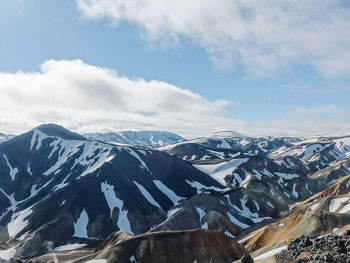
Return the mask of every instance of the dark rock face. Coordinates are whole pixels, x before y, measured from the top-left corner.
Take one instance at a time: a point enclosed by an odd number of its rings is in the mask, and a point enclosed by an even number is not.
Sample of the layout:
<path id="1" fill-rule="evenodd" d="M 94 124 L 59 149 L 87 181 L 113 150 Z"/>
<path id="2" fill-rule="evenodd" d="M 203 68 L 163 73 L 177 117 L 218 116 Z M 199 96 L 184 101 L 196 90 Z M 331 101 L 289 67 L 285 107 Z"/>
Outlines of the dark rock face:
<path id="1" fill-rule="evenodd" d="M 240 262 L 243 263 L 254 263 L 254 261 L 252 257 L 247 253 L 245 253 L 241 259 Z"/>
<path id="2" fill-rule="evenodd" d="M 110 262 L 131 262 L 132 259 L 139 263 L 172 263 L 179 262 L 190 263 L 194 262 L 203 263 L 211 262 L 222 263 L 228 263 L 240 258 L 248 251 L 233 239 L 229 237 L 221 232 L 208 230 L 199 229 L 197 230 L 160 232 L 144 234 L 134 237 L 120 237 L 119 233 L 114 234 L 108 238 L 102 250 L 96 257 L 96 259 L 101 258 L 107 259 Z"/>
<path id="3" fill-rule="evenodd" d="M 288 245 L 287 249 L 276 255 L 275 256 L 277 263 L 304 262 L 316 263 L 327 262 L 332 262 L 336 263 L 345 262 L 350 262 L 350 233 L 343 235 L 330 235 L 315 239 L 311 240 L 308 238 L 303 236 L 294 240 Z"/>

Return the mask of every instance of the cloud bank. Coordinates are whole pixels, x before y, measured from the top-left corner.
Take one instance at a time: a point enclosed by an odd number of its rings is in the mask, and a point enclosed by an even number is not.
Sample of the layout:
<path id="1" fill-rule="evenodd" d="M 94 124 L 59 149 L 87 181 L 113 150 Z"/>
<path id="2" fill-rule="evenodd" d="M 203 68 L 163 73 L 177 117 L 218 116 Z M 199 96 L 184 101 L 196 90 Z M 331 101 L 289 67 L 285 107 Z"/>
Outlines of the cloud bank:
<path id="1" fill-rule="evenodd" d="M 227 117 L 225 110 L 229 103 L 224 100 L 208 100 L 200 95 L 165 82 L 153 80 L 147 81 L 141 78 L 133 79 L 120 75 L 114 70 L 90 65 L 80 60 L 50 60 L 43 63 L 38 72 L 20 72 L 12 73 L 0 72 L 0 130 L 8 132 L 19 133 L 25 131 L 43 123 L 54 122 L 78 132 L 102 132 L 131 129 L 135 130 L 165 130 L 174 132 L 190 137 L 209 134 L 216 131 L 225 130 L 234 130 L 249 134 L 286 135 L 304 135 L 322 133 L 334 133 L 341 134 L 350 132 L 350 116 L 349 112 L 341 108 L 329 105 L 323 107 L 309 108 L 297 106 L 290 107 L 285 119 L 268 122 L 260 122 L 248 123 L 241 120 Z"/>
<path id="2" fill-rule="evenodd" d="M 120 129 L 151 129 L 170 130 L 185 133 L 209 131 L 215 127 L 222 128 L 227 125 L 232 126 L 240 122 L 224 118 L 222 114 L 228 102 L 224 100 L 210 101 L 192 92 L 161 81 L 146 81 L 142 79 L 131 79 L 120 75 L 114 70 L 89 65 L 80 60 L 68 61 L 64 60 L 60 61 L 50 60 L 40 65 L 40 72 L 20 73 L 0 73 L 0 105 L 1 115 L 0 126 L 2 130 L 23 130 L 44 122 L 59 122 L 73 129 L 81 129 L 85 131 L 104 131 Z"/>
<path id="3" fill-rule="evenodd" d="M 270 74 L 281 68 L 287 68 L 294 65 L 315 67 L 325 77 L 340 77 L 350 75 L 350 7 L 344 0 L 305 0 L 301 1 L 287 0 L 233 0 L 176 0 L 75 0 L 84 18 L 97 20 L 106 19 L 115 24 L 125 21 L 138 27 L 145 38 L 166 45 L 180 43 L 182 37 L 188 38 L 194 43 L 207 51 L 211 59 L 219 66 L 235 64 L 244 65 L 248 71 L 258 74 Z"/>

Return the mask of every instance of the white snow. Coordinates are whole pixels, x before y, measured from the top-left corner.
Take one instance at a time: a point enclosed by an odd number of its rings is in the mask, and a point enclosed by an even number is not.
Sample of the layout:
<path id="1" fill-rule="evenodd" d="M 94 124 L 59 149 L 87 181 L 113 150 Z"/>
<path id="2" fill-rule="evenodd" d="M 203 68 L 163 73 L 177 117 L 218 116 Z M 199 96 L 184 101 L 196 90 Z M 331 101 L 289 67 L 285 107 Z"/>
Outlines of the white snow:
<path id="1" fill-rule="evenodd" d="M 11 180 L 14 181 L 15 177 L 18 172 L 18 168 L 13 168 L 9 162 L 5 154 L 3 154 L 3 156 L 6 162 L 8 167 L 9 167 L 10 171 Z"/>
<path id="2" fill-rule="evenodd" d="M 348 214 L 350 211 L 350 204 L 346 204 L 339 212 L 339 213 L 344 214 Z"/>
<path id="3" fill-rule="evenodd" d="M 283 250 L 287 248 L 287 246 L 282 246 L 282 247 L 274 249 L 262 254 L 257 257 L 254 258 L 254 260 L 258 260 L 263 259 L 269 257 L 271 257 L 275 255 Z"/>
<path id="4" fill-rule="evenodd" d="M 251 234 L 244 238 L 238 241 L 238 243 L 242 244 L 243 243 L 247 240 L 251 238 L 253 235 L 254 237 L 254 233 Z"/>
<path id="5" fill-rule="evenodd" d="M 158 187 L 158 189 L 162 192 L 172 201 L 174 205 L 178 204 L 179 201 L 182 200 L 182 197 L 178 196 L 175 192 L 166 186 L 165 184 L 158 180 L 154 180 L 154 184 Z"/>
<path id="6" fill-rule="evenodd" d="M 219 140 L 222 142 L 218 145 L 218 147 L 223 148 L 231 148 L 229 144 L 225 139 L 223 139 Z"/>
<path id="7" fill-rule="evenodd" d="M 211 153 L 211 154 L 216 156 L 220 158 L 221 159 L 225 159 L 225 153 L 223 152 L 211 150 L 207 150 L 207 152 Z"/>
<path id="8" fill-rule="evenodd" d="M 145 170 L 147 171 L 151 174 L 152 174 L 150 170 L 149 170 L 147 166 L 137 153 L 132 150 L 133 149 L 126 148 L 126 150 L 140 162 L 139 168 L 140 166 L 140 168 Z"/>
<path id="9" fill-rule="evenodd" d="M 76 250 L 84 247 L 88 245 L 86 244 L 81 244 L 76 243 L 72 244 L 69 244 L 57 247 L 53 250 L 56 252 L 61 251 L 73 250 Z"/>
<path id="10" fill-rule="evenodd" d="M 314 204 L 309 208 L 313 211 L 317 210 L 320 204 L 318 203 Z"/>
<path id="11" fill-rule="evenodd" d="M 266 219 L 271 219 L 271 217 L 260 217 L 258 213 L 254 213 L 250 211 L 250 210 L 246 205 L 247 201 L 247 197 L 245 195 L 244 197 L 240 199 L 240 201 L 242 209 L 231 203 L 232 207 L 238 212 L 245 217 L 250 218 L 253 222 L 257 223 L 262 221 Z M 259 207 L 259 206 L 254 200 L 255 206 Z"/>
<path id="12" fill-rule="evenodd" d="M 48 136 L 40 131 L 35 129 L 34 131 L 33 129 L 33 134 L 32 136 L 30 149 L 31 151 L 34 145 L 36 141 L 37 142 L 36 149 L 37 152 L 41 146 L 43 140 L 50 137 L 48 137 Z"/>
<path id="13" fill-rule="evenodd" d="M 135 256 L 133 255 L 129 257 L 131 258 L 129 259 L 131 263 L 132 262 L 136 262 Z"/>
<path id="14" fill-rule="evenodd" d="M 267 205 L 268 205 L 272 208 L 274 209 L 275 208 L 271 202 L 267 201 Z"/>
<path id="15" fill-rule="evenodd" d="M 32 184 L 31 191 L 30 197 L 34 196 L 37 192 L 38 192 L 40 191 L 36 189 L 37 184 L 33 185 Z"/>
<path id="16" fill-rule="evenodd" d="M 226 231 L 223 233 L 232 238 L 235 238 L 235 236 L 230 233 L 231 232 Z"/>
<path id="17" fill-rule="evenodd" d="M 72 156 L 79 151 L 80 147 L 85 143 L 81 141 L 67 140 L 55 139 L 50 145 L 50 147 L 54 147 L 49 156 L 50 159 L 52 157 L 53 153 L 59 150 L 58 154 L 58 158 L 56 163 L 46 171 L 45 170 L 44 175 L 48 175 L 54 172 L 60 168 L 61 166 L 67 162 L 68 158 Z"/>
<path id="18" fill-rule="evenodd" d="M 88 215 L 84 208 L 80 215 L 76 223 L 74 223 L 74 235 L 72 236 L 84 238 L 88 238 L 87 231 L 87 227 L 89 219 L 88 216 Z"/>
<path id="19" fill-rule="evenodd" d="M 299 196 L 299 195 L 297 191 L 296 190 L 296 185 L 294 182 L 293 187 L 292 193 L 297 199 Z"/>
<path id="20" fill-rule="evenodd" d="M 224 181 L 225 176 L 230 175 L 242 164 L 248 161 L 250 159 L 248 158 L 236 158 L 238 159 L 233 159 L 229 161 L 221 162 L 217 164 L 196 165 L 193 165 L 193 166 L 212 177 L 220 183 L 225 186 L 226 184 L 225 179 Z"/>
<path id="21" fill-rule="evenodd" d="M 250 226 L 241 222 L 228 212 L 227 213 L 227 214 L 231 222 L 242 228 L 247 228 Z"/>
<path id="22" fill-rule="evenodd" d="M 95 259 L 87 261 L 84 263 L 107 263 L 107 260 L 105 259 Z"/>
<path id="23" fill-rule="evenodd" d="M 27 171 L 31 176 L 32 174 L 32 173 L 29 162 L 27 164 Z"/>
<path id="24" fill-rule="evenodd" d="M 183 208 L 174 208 L 170 210 L 169 210 L 167 214 L 167 217 L 169 217 L 175 214 Z"/>
<path id="25" fill-rule="evenodd" d="M 201 225 L 202 229 L 203 227 L 202 220 L 205 215 L 205 211 L 201 208 L 199 207 L 195 207 L 197 211 L 197 212 L 199 215 L 199 221 Z"/>
<path id="26" fill-rule="evenodd" d="M 284 226 L 284 223 L 281 223 L 277 226 L 280 227 Z"/>
<path id="27" fill-rule="evenodd" d="M 320 144 L 312 144 L 307 147 L 306 148 L 304 152 L 304 157 L 308 156 L 325 148 L 324 147 L 324 146 Z"/>
<path id="28" fill-rule="evenodd" d="M 6 250 L 1 250 L 0 253 L 0 258 L 4 260 L 9 260 L 14 257 L 14 256 L 16 252 L 16 248 L 15 247 L 11 247 L 13 248 L 10 248 Z"/>
<path id="29" fill-rule="evenodd" d="M 191 181 L 193 182 L 186 180 L 185 180 L 187 183 L 188 184 L 192 187 L 197 189 L 197 193 L 199 193 L 203 191 L 210 190 L 222 191 L 222 189 L 212 186 L 208 187 L 196 181 Z"/>
<path id="30" fill-rule="evenodd" d="M 104 164 L 113 160 L 115 156 L 111 154 L 112 147 L 107 146 L 99 143 L 94 142 L 90 141 L 92 142 L 86 142 L 84 143 L 84 147 L 82 155 L 76 160 L 75 164 L 72 168 L 73 169 L 75 165 L 80 164 L 84 167 L 88 166 L 85 170 L 77 179 L 79 179 L 82 177 L 95 171 L 99 168 Z M 99 153 L 96 157 L 96 151 L 98 151 L 99 149 Z"/>
<path id="31" fill-rule="evenodd" d="M 110 212 L 111 217 L 114 209 L 116 206 L 119 210 L 119 213 L 117 223 L 117 225 L 121 231 L 124 231 L 133 234 L 133 232 L 131 229 L 129 220 L 127 216 L 128 211 L 124 209 L 123 208 L 124 204 L 123 201 L 116 197 L 115 191 L 113 185 L 109 185 L 106 181 L 105 183 L 101 183 L 101 190 L 104 194 L 106 200 L 111 212 Z"/>
<path id="32" fill-rule="evenodd" d="M 10 237 L 14 237 L 20 232 L 28 225 L 29 221 L 27 218 L 33 211 L 32 210 L 33 205 L 21 211 L 17 212 L 12 215 L 12 219 L 10 223 L 7 224 L 8 232 Z"/>
<path id="33" fill-rule="evenodd" d="M 332 199 L 329 206 L 329 212 L 335 212 L 340 206 L 340 204 L 345 202 L 349 200 L 349 197 L 343 197 L 345 198 L 340 198 Z"/>
<path id="34" fill-rule="evenodd" d="M 300 177 L 296 174 L 283 173 L 279 172 L 275 172 L 276 175 L 280 177 L 279 178 L 277 182 L 283 187 L 287 186 L 283 184 L 285 184 L 285 180 L 290 180 L 294 178 L 298 178 Z"/>
<path id="35" fill-rule="evenodd" d="M 135 181 L 133 181 L 134 183 L 138 188 L 149 203 L 161 209 L 162 209 L 160 205 L 159 205 L 157 201 L 155 201 L 151 194 L 140 184 L 139 184 Z"/>
<path id="36" fill-rule="evenodd" d="M 251 143 L 246 139 L 242 139 L 240 142 L 240 143 L 243 147 Z"/>
<path id="37" fill-rule="evenodd" d="M 254 200 L 253 201 L 255 205 L 257 210 L 260 210 L 260 207 L 258 203 Z"/>
<path id="38" fill-rule="evenodd" d="M 66 182 L 66 181 L 71 174 L 68 174 L 63 181 L 59 184 L 55 186 L 54 191 L 56 191 L 62 188 L 63 188 L 69 184 L 67 183 Z"/>

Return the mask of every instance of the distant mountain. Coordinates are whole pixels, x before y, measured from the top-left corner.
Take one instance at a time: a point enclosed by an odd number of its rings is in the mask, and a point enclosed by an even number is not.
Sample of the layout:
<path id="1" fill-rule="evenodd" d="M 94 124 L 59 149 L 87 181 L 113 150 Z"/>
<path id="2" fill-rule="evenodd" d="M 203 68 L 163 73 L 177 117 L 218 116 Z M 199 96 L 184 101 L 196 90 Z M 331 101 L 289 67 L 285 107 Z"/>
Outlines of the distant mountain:
<path id="1" fill-rule="evenodd" d="M 105 142 L 110 142 L 136 146 L 146 146 L 155 148 L 184 141 L 187 139 L 173 133 L 161 131 L 122 131 L 124 132 L 108 133 L 96 133 L 84 134 L 85 137 L 90 140 L 97 140 Z"/>
<path id="2" fill-rule="evenodd" d="M 14 135 L 8 134 L 0 133 L 0 143 L 1 143 L 10 139 L 14 137 Z"/>
<path id="3" fill-rule="evenodd" d="M 165 151 L 178 157 L 193 162 L 204 162 L 212 160 L 220 160 L 227 159 L 243 155 L 248 156 L 265 156 L 272 150 L 283 146 L 287 146 L 295 142 L 303 140 L 303 138 L 297 137 L 275 137 L 271 136 L 259 137 L 248 137 L 242 134 L 235 132 L 219 132 L 207 137 L 203 137 L 173 144 L 168 145 L 160 148 L 160 150 Z"/>

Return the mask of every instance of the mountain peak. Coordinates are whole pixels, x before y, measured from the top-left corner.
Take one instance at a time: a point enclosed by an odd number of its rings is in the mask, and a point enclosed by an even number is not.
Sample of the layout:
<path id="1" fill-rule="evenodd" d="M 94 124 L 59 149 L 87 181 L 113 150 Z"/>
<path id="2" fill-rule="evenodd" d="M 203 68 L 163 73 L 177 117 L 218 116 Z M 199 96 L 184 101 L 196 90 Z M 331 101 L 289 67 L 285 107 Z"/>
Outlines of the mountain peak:
<path id="1" fill-rule="evenodd" d="M 43 124 L 35 128 L 34 130 L 38 130 L 41 132 L 45 133 L 46 135 L 59 137 L 60 138 L 70 140 L 86 140 L 86 138 L 76 133 L 72 132 L 65 128 L 59 125 L 52 123 L 48 123 L 50 124 Z"/>
<path id="2" fill-rule="evenodd" d="M 235 131 L 219 131 L 214 133 L 210 136 L 213 137 L 243 137 L 247 136 L 243 134 Z"/>

